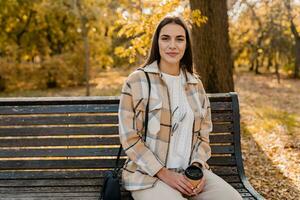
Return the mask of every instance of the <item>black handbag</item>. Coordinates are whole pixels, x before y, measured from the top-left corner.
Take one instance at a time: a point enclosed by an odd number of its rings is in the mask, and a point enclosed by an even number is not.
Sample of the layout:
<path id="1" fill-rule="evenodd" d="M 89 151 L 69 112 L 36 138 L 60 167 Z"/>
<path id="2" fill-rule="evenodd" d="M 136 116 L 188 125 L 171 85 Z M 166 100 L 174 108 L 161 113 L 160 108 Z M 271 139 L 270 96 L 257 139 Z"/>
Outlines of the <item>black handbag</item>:
<path id="1" fill-rule="evenodd" d="M 121 168 L 120 166 L 119 168 L 119 161 L 122 149 L 122 145 L 120 145 L 116 162 L 115 166 L 113 171 L 108 171 L 105 176 L 101 193 L 99 200 L 121 200 L 121 186 L 119 178 L 119 172 Z M 144 123 L 145 131 L 144 141 L 146 141 L 146 138 L 148 123 L 149 103 L 151 88 L 150 80 L 148 74 L 144 70 L 147 79 L 148 85 L 148 101 L 146 106 L 145 121 Z M 138 69 L 141 70 L 143 69 Z"/>

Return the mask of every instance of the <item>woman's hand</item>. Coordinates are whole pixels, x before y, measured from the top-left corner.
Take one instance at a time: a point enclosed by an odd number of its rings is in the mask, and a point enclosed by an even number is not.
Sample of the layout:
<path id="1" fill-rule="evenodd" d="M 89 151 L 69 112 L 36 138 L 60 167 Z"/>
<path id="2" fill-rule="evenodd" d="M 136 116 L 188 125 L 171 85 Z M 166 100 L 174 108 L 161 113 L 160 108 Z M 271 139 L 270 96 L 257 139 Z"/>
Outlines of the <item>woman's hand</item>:
<path id="1" fill-rule="evenodd" d="M 197 195 L 202 192 L 205 185 L 205 181 L 206 181 L 204 177 L 203 177 L 197 186 L 193 191 L 193 195 Z"/>
<path id="2" fill-rule="evenodd" d="M 157 174 L 157 177 L 164 182 L 173 188 L 177 190 L 183 194 L 190 196 L 194 195 L 193 189 L 194 189 L 192 184 L 189 182 L 185 176 L 179 173 L 171 171 L 166 168 L 162 168 Z"/>

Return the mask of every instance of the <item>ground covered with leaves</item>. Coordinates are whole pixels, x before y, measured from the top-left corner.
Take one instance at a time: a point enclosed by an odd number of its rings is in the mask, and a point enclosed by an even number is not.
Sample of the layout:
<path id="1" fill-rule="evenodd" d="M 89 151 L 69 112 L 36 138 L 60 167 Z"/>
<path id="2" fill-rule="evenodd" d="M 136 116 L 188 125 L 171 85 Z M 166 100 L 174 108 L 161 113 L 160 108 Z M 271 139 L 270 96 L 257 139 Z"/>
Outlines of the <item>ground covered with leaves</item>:
<path id="1" fill-rule="evenodd" d="M 242 134 L 242 146 L 243 156 L 246 174 L 254 188 L 267 199 L 281 200 L 286 199 L 292 200 L 296 199 L 300 199 L 300 80 L 295 80 L 283 78 L 279 85 L 274 75 L 255 75 L 248 73 L 240 73 L 234 76 L 235 82 L 235 89 L 239 96 Z"/>
<path id="2" fill-rule="evenodd" d="M 275 75 L 257 75 L 247 72 L 239 72 L 234 75 L 235 86 L 235 90 L 238 94 L 240 106 L 242 141 L 242 148 L 245 170 L 246 174 L 254 188 L 267 199 L 282 200 L 291 200 L 300 199 L 300 80 L 287 79 L 283 77 L 278 85 Z M 111 70 L 99 73 L 91 82 L 92 85 L 91 90 L 91 96 L 110 96 L 119 95 L 121 87 L 128 74 L 132 69 L 124 70 Z M 11 93 L 0 93 L 0 97 L 31 96 L 85 96 L 85 87 L 77 87 L 75 88 L 27 91 Z"/>

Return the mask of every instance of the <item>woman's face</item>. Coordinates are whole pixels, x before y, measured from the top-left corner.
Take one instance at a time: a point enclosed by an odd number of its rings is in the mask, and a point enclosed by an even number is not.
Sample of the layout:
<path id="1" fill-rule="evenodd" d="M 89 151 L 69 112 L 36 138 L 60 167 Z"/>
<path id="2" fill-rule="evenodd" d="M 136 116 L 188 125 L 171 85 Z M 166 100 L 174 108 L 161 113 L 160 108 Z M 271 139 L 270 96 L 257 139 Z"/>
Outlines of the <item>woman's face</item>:
<path id="1" fill-rule="evenodd" d="M 186 46 L 186 36 L 185 31 L 183 27 L 177 24 L 172 23 L 166 25 L 161 29 L 158 40 L 159 50 L 160 55 L 161 57 L 161 61 L 170 64 L 178 64 L 183 56 L 185 52 Z"/>

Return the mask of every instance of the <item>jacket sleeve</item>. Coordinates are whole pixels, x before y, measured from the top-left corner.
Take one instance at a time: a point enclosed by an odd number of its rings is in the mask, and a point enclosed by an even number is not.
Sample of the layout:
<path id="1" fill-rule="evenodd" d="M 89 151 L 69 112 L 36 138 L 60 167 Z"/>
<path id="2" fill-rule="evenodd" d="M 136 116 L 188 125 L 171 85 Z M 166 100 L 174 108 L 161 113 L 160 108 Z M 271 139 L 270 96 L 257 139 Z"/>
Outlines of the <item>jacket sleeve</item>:
<path id="1" fill-rule="evenodd" d="M 133 92 L 131 87 L 130 78 L 128 78 L 123 85 L 121 94 L 120 99 L 118 115 L 119 125 L 119 131 L 120 141 L 122 145 L 125 152 L 131 160 L 137 164 L 142 170 L 151 176 L 154 176 L 163 166 L 155 155 L 146 145 L 141 136 L 141 131 L 136 126 L 137 115 L 141 114 L 143 113 L 136 112 L 134 108 L 137 106 L 133 102 L 133 95 L 137 91 Z M 133 84 L 137 84 L 136 82 Z"/>
<path id="2" fill-rule="evenodd" d="M 202 107 L 203 115 L 200 123 L 200 131 L 197 137 L 197 139 L 195 145 L 193 153 L 192 151 L 192 156 L 191 163 L 197 162 L 201 164 L 202 164 L 202 166 L 208 169 L 209 167 L 207 163 L 206 162 L 211 156 L 211 148 L 209 142 L 209 135 L 213 128 L 213 126 L 211 118 L 211 108 L 208 96 L 207 95 L 202 84 L 201 80 L 200 79 L 199 88 L 199 95 L 200 100 L 203 99 L 201 103 L 202 103 Z"/>

